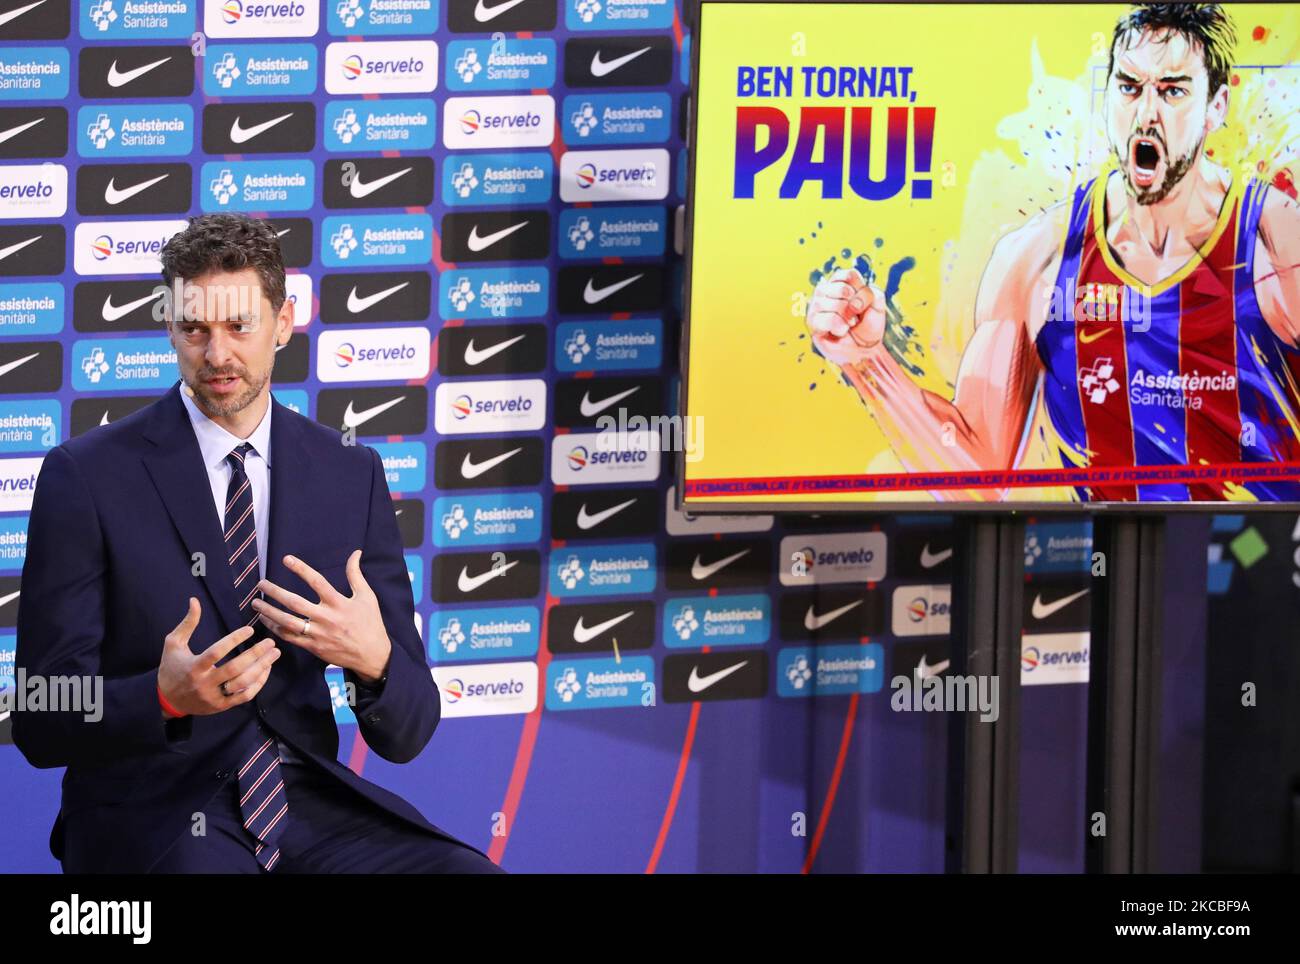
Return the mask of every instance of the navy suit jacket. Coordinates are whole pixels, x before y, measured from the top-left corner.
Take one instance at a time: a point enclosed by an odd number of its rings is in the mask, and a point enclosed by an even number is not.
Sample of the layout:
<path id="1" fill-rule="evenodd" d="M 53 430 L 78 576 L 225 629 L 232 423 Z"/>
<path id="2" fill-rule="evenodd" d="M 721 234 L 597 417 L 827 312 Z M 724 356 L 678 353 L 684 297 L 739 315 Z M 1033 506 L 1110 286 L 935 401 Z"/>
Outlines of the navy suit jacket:
<path id="1" fill-rule="evenodd" d="M 102 719 L 89 723 L 84 712 L 21 711 L 13 714 L 13 740 L 30 763 L 40 768 L 65 767 L 61 810 L 51 834 L 51 849 L 67 872 L 142 872 L 183 832 L 241 762 L 234 758 L 256 717 L 286 742 L 375 804 L 408 821 L 447 838 L 405 800 L 362 779 L 336 761 L 339 740 L 322 660 L 294 645 L 280 642 L 281 656 L 256 700 L 220 713 L 164 722 L 155 689 L 164 640 L 184 616 L 189 595 L 199 599 L 203 613 L 188 645 L 197 654 L 242 624 L 210 486 L 178 383 L 160 400 L 114 423 L 65 442 L 49 452 L 40 471 L 30 518 L 17 625 L 17 663 L 29 676 L 103 676 Z M 413 619 L 413 599 L 395 515 L 379 455 L 370 447 L 343 444 L 340 433 L 299 415 L 272 399 L 268 579 L 313 601 L 318 596 L 282 564 L 285 553 L 303 559 L 346 595 L 351 595 L 344 567 L 350 552 L 362 548 L 362 574 L 376 594 L 392 648 L 387 680 L 381 691 L 358 690 L 356 713 L 361 734 L 372 751 L 393 762 L 408 762 L 426 746 L 440 720 L 440 702 Z M 206 560 L 206 574 L 195 575 L 199 559 Z"/>

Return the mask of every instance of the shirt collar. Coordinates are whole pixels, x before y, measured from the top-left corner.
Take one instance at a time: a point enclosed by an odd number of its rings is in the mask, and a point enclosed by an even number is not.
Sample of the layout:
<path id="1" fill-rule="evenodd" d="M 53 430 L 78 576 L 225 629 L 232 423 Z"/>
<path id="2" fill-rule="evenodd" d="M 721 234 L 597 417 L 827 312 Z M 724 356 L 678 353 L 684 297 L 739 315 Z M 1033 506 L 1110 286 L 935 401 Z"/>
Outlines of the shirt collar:
<path id="1" fill-rule="evenodd" d="M 245 441 L 251 444 L 254 450 L 270 466 L 271 413 L 272 403 L 269 399 L 263 419 L 246 440 L 238 438 L 206 416 L 189 396 L 182 383 L 180 393 L 196 435 L 205 466 L 211 469 L 219 467 L 224 464 L 230 452 Z"/>

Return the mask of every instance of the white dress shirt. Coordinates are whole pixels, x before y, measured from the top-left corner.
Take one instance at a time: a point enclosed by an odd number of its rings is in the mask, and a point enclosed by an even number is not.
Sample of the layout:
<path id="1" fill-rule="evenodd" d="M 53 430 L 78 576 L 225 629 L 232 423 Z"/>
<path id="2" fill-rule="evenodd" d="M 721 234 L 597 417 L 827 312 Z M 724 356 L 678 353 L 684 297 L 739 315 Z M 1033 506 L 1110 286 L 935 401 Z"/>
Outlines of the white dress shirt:
<path id="1" fill-rule="evenodd" d="M 232 470 L 227 460 L 228 454 L 246 441 L 253 447 L 245 456 L 244 469 L 249 479 L 253 505 L 260 576 L 265 579 L 267 572 L 267 545 L 269 534 L 269 495 L 270 481 L 269 466 L 271 442 L 271 403 L 269 399 L 263 418 L 247 439 L 240 439 L 213 421 L 202 412 L 182 387 L 181 394 L 197 439 L 210 486 L 219 529 L 224 533 L 224 512 Z M 282 741 L 277 740 L 282 758 L 285 762 L 298 762 L 298 755 Z"/>
<path id="2" fill-rule="evenodd" d="M 224 532 L 224 512 L 232 470 L 227 460 L 228 454 L 246 441 L 253 447 L 244 460 L 244 468 L 250 482 L 256 531 L 257 548 L 261 577 L 265 578 L 267 571 L 267 544 L 269 529 L 269 468 L 271 436 L 271 405 L 269 400 L 263 418 L 247 439 L 240 439 L 207 417 L 182 388 L 181 395 L 195 432 L 209 482 L 219 528 Z"/>

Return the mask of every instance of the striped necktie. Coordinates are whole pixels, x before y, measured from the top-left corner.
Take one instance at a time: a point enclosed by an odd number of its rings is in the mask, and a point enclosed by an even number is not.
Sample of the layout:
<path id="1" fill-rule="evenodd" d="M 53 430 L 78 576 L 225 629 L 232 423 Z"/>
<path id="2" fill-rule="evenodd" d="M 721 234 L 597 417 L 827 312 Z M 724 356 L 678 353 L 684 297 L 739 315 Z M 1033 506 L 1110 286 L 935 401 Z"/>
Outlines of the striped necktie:
<path id="1" fill-rule="evenodd" d="M 268 871 L 273 870 L 281 855 L 276 842 L 284 829 L 288 806 L 280 770 L 281 760 L 276 740 L 258 723 L 252 734 L 252 743 L 241 756 L 243 762 L 237 772 L 241 811 L 245 828 L 256 840 L 255 854 L 261 866 Z M 256 526 L 251 485 L 243 463 L 252 446 L 244 442 L 227 456 L 231 471 L 224 516 L 224 535 L 232 577 L 242 614 L 252 614 L 245 625 L 252 625 L 260 617 L 251 606 L 260 578 Z"/>

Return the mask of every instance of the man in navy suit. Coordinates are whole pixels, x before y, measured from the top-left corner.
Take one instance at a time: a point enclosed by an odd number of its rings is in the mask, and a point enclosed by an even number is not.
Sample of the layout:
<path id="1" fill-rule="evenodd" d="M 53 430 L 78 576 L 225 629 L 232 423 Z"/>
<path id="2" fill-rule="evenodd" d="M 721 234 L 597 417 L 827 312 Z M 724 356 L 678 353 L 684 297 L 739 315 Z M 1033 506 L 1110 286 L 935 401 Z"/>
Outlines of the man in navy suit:
<path id="1" fill-rule="evenodd" d="M 440 720 L 440 702 L 414 622 L 413 598 L 383 466 L 376 451 L 287 409 L 271 397 L 269 385 L 276 349 L 289 341 L 294 324 L 277 236 L 269 224 L 236 214 L 197 217 L 165 246 L 162 257 L 167 328 L 183 381 L 145 409 L 53 448 L 44 461 L 31 510 L 17 630 L 17 665 L 32 676 L 102 678 L 102 701 L 95 714 L 50 710 L 14 712 L 13 741 L 36 767 L 67 766 L 51 848 L 68 872 L 498 872 L 487 856 L 431 825 L 411 804 L 342 767 L 325 666 L 342 666 L 361 734 L 372 751 L 393 762 L 408 762 L 426 746 Z"/>

